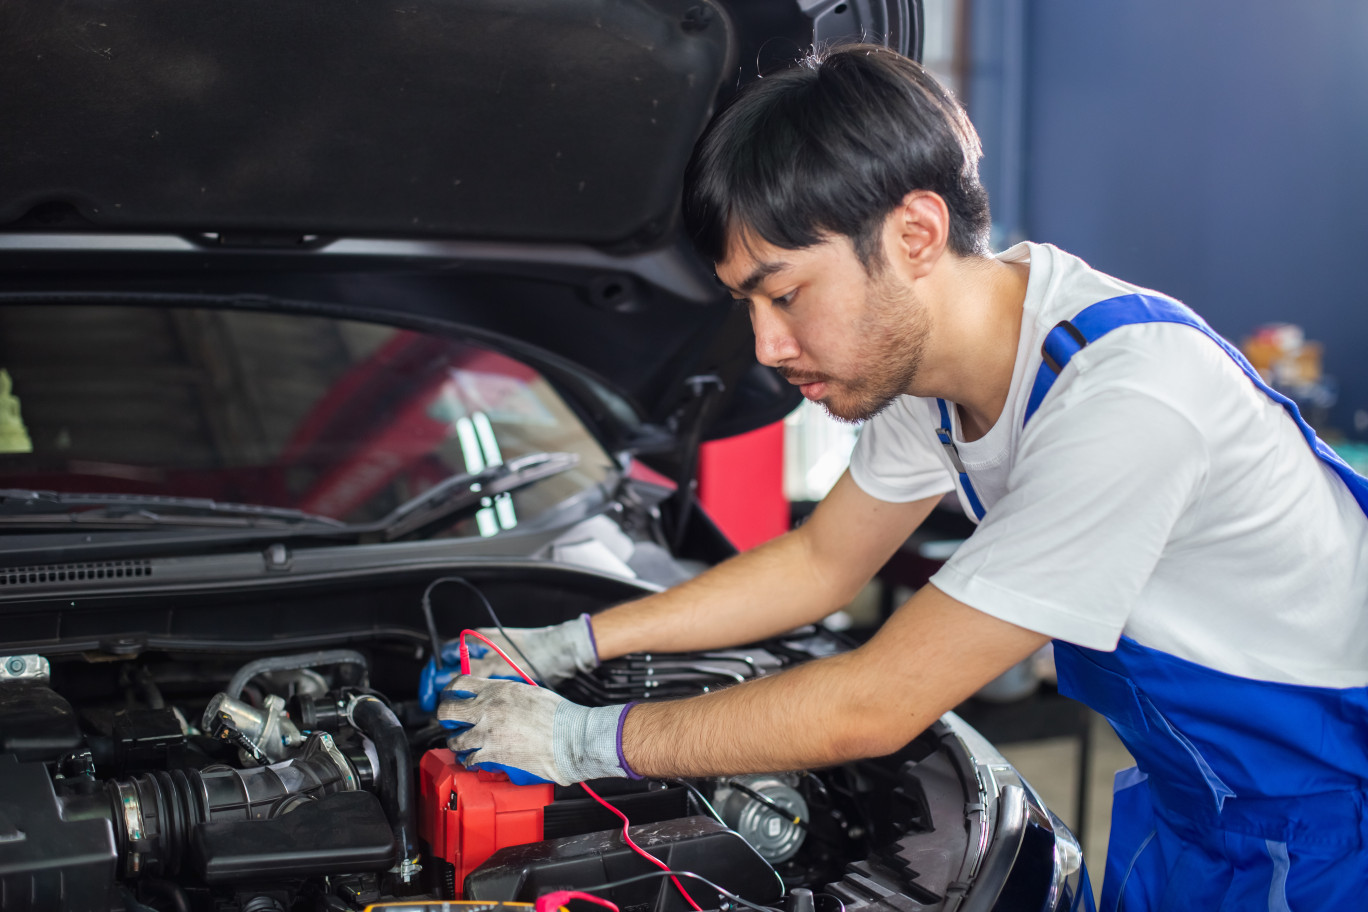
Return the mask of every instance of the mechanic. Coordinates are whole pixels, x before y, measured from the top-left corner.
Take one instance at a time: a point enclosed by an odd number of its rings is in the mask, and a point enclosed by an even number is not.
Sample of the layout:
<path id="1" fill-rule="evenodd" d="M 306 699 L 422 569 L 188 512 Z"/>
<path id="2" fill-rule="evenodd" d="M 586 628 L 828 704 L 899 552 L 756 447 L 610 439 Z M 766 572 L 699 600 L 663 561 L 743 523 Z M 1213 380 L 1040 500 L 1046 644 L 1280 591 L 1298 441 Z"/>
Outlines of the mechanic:
<path id="1" fill-rule="evenodd" d="M 819 767 L 895 751 L 984 684 L 1053 639 L 1061 689 L 1107 716 L 1139 765 L 1118 775 L 1102 905 L 1105 909 L 1363 908 L 1368 872 L 1364 800 L 1368 769 L 1368 482 L 1352 473 L 1183 305 L 1114 278 L 1051 246 L 1028 243 L 988 256 L 989 206 L 977 173 L 981 145 L 963 110 L 918 64 L 878 47 L 838 49 L 756 82 L 715 118 L 697 145 L 685 181 L 685 219 L 693 239 L 752 319 L 758 357 L 838 418 L 865 423 L 848 470 L 803 526 L 671 590 L 554 627 L 509 633 L 550 683 L 625 653 L 712 649 L 750 642 L 818 621 L 853 597 L 951 489 L 981 522 L 955 555 L 859 649 L 693 699 L 625 706 L 579 708 L 546 689 L 478 676 L 509 673 L 492 655 L 452 682 L 439 709 L 461 760 L 564 783 L 605 776 L 697 777 Z M 1277 256 L 1277 205 L 1270 200 L 1269 256 Z"/>

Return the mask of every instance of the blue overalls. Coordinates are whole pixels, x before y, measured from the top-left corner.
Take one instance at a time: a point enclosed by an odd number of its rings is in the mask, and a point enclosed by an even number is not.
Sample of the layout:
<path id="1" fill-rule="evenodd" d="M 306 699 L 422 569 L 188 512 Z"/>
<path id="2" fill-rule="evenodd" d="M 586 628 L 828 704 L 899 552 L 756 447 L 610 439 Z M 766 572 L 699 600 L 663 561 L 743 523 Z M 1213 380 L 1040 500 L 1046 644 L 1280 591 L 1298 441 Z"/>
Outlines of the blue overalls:
<path id="1" fill-rule="evenodd" d="M 1335 689 L 1266 682 L 1226 674 L 1141 645 L 1124 636 L 1113 653 L 1054 642 L 1060 692 L 1087 704 L 1107 718 L 1138 765 L 1117 775 L 1101 912 L 1261 910 L 1368 910 L 1368 823 L 1364 823 L 1368 781 L 1368 687 Z M 1317 456 L 1333 468 L 1368 515 L 1368 480 L 1354 473 L 1305 423 L 1293 402 L 1266 386 L 1241 354 L 1184 305 L 1155 295 L 1128 295 L 1099 302 L 1052 329 L 1042 347 L 1045 356 L 1028 401 L 1025 421 L 1029 421 L 1071 355 L 1118 326 L 1151 322 L 1183 323 L 1205 333 L 1238 363 L 1256 386 L 1288 410 Z M 948 415 L 942 410 L 942 443 L 950 441 Z M 981 519 L 983 510 L 972 493 L 967 499 Z"/>

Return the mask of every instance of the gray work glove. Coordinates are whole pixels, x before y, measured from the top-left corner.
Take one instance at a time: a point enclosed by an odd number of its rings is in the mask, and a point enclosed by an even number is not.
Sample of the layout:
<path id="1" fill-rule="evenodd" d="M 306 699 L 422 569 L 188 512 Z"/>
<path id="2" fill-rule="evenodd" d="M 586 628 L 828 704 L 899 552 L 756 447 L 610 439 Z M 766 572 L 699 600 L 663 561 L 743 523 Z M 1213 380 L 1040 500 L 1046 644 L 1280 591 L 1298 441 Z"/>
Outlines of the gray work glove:
<path id="1" fill-rule="evenodd" d="M 528 674 L 542 684 L 555 685 L 574 676 L 578 672 L 589 672 L 599 665 L 589 614 L 583 614 L 578 617 L 560 624 L 541 628 L 506 628 L 507 639 L 495 628 L 477 628 L 477 632 L 489 638 Z M 466 642 L 470 657 L 470 674 L 481 677 L 517 678 L 517 674 L 501 657 L 479 640 L 468 636 Z M 510 638 L 516 643 L 523 655 L 509 643 Z M 533 667 L 525 667 L 524 654 Z"/>
<path id="2" fill-rule="evenodd" d="M 459 761 L 469 769 L 504 771 L 515 784 L 546 782 L 568 785 L 591 779 L 614 777 L 640 778 L 628 766 L 621 752 L 621 724 L 632 704 L 588 708 L 575 704 L 547 689 L 516 681 L 479 678 L 472 675 L 456 677 L 442 693 L 436 714 L 442 725 L 453 732 L 447 742 Z"/>

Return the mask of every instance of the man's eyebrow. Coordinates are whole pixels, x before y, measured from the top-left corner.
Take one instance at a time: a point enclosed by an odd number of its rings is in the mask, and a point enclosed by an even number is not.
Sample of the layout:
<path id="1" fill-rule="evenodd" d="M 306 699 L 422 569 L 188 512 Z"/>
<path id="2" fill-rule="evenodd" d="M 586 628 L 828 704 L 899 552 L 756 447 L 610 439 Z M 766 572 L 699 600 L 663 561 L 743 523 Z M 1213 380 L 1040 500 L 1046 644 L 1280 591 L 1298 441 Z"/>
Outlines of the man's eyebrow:
<path id="1" fill-rule="evenodd" d="M 772 261 L 759 264 L 752 272 L 739 286 L 737 290 L 743 293 L 748 294 L 756 288 L 764 279 L 773 274 L 788 268 L 790 264 L 780 261 Z"/>

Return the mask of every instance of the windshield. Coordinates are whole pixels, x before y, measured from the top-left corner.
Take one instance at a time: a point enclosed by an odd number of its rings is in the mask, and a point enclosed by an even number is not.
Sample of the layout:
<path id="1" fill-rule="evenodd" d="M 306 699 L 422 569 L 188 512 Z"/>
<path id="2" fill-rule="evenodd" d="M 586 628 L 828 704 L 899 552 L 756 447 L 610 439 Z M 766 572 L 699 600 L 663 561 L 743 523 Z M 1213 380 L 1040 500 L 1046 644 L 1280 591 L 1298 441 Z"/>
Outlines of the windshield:
<path id="1" fill-rule="evenodd" d="M 443 336 L 327 317 L 210 309 L 48 305 L 0 308 L 0 488 L 189 497 L 289 508 L 353 523 L 372 521 L 452 475 L 481 470 L 537 452 L 567 452 L 580 457 L 576 468 L 488 501 L 446 533 L 494 535 L 610 478 L 612 461 L 548 382 L 530 367 L 496 351 Z"/>

